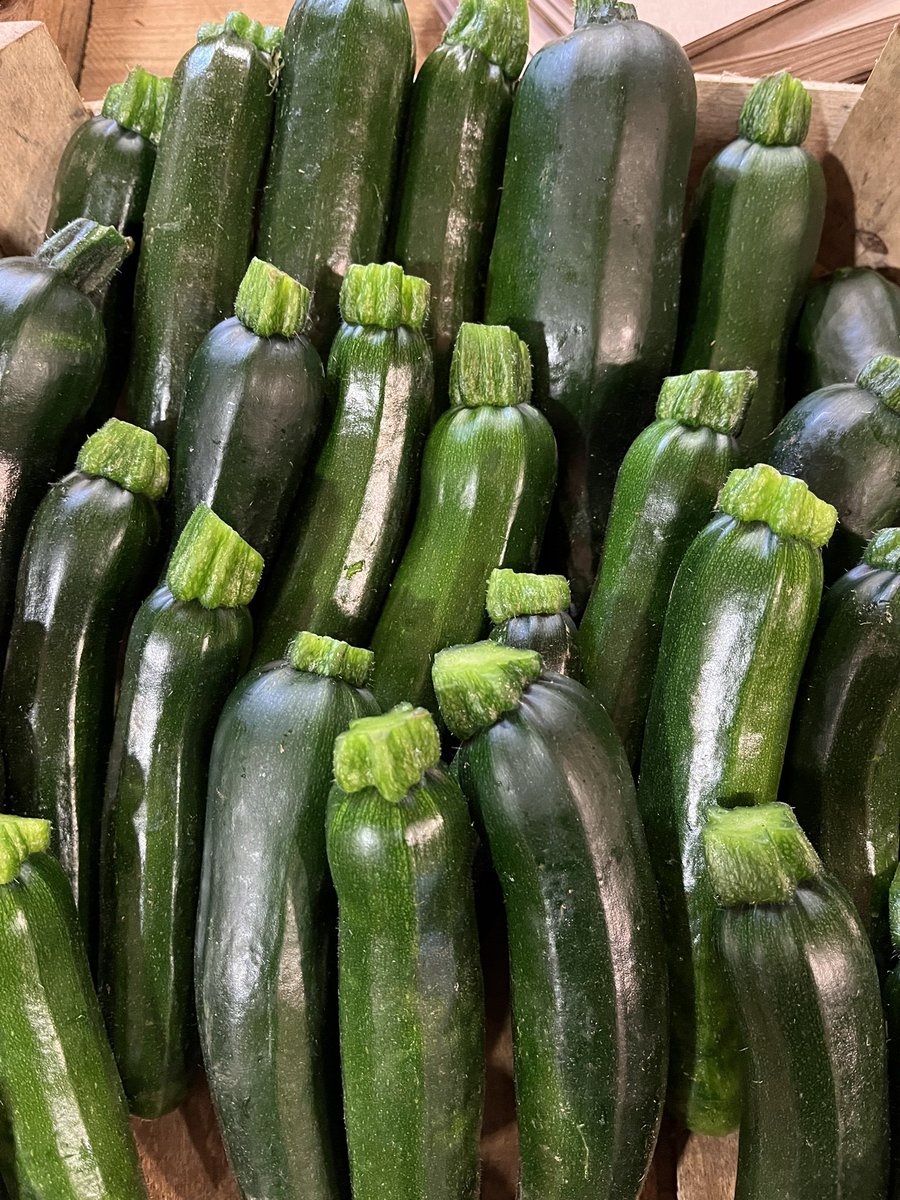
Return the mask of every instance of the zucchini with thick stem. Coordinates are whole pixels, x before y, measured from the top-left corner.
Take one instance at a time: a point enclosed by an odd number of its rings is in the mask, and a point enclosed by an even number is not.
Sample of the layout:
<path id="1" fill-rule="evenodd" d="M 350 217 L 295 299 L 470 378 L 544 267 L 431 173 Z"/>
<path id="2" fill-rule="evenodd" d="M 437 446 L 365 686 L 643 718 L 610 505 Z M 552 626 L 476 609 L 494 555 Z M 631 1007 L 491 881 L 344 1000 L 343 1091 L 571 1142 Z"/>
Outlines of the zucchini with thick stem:
<path id="1" fill-rule="evenodd" d="M 562 576 L 521 573 L 499 568 L 492 571 L 488 582 L 486 608 L 493 626 L 490 635 L 491 640 L 505 646 L 538 651 L 545 670 L 581 680 L 581 668 L 577 629 L 568 611 L 571 605 L 571 592 L 567 581 Z"/>
<path id="2" fill-rule="evenodd" d="M 826 593 L 798 695 L 780 797 L 792 806 L 829 872 L 847 888 L 882 965 L 889 959 L 888 892 L 900 853 L 900 671 L 900 528 L 881 530 L 868 545 L 860 564 L 836 582 Z"/>
<path id="3" fill-rule="evenodd" d="M 404 703 L 385 715 L 356 720 L 336 741 L 334 751 L 335 784 L 327 807 L 327 856 L 338 899 L 339 1009 L 345 1116 L 354 1200 L 476 1200 L 479 1194 L 479 1146 L 484 1090 L 484 1032 L 482 984 L 472 882 L 475 839 L 466 804 L 456 781 L 440 762 L 439 733 L 427 712 Z"/>
<path id="4" fill-rule="evenodd" d="M 711 887 L 718 901 L 717 938 L 737 1017 L 744 1059 L 742 1116 L 735 1200 L 885 1200 L 889 1150 L 886 1049 L 877 970 L 867 939 L 845 890 L 826 872 L 787 805 L 768 805 L 710 810 L 703 838 Z"/>
<path id="5" fill-rule="evenodd" d="M 723 370 L 754 369 L 758 375 L 758 387 L 742 430 L 741 445 L 753 452 L 776 425 L 783 412 L 789 338 L 809 282 L 819 244 L 825 212 L 825 182 L 820 162 L 802 147 L 809 125 L 812 101 L 803 84 L 785 72 L 758 81 L 749 94 L 739 120 L 739 137 L 718 153 L 705 170 L 699 186 L 685 244 L 676 368 L 683 372 L 705 367 Z"/>
<path id="6" fill-rule="evenodd" d="M 714 936 L 716 908 L 703 858 L 702 831 L 710 805 L 760 804 L 776 799 L 794 703 L 822 594 L 821 549 L 833 531 L 837 513 L 798 480 L 783 476 L 768 465 L 733 471 L 719 497 L 719 514 L 697 535 L 681 563 L 669 601 L 646 725 L 640 771 L 639 802 L 659 886 L 669 959 L 672 1051 L 669 1101 L 692 1131 L 722 1135 L 738 1125 L 741 1045 Z"/>
<path id="7" fill-rule="evenodd" d="M 230 1163 L 244 1195 L 292 1200 L 333 1200 L 343 1194 L 346 1159 L 336 1075 L 339 1068 L 337 1030 L 329 1016 L 332 993 L 332 934 L 336 913 L 325 853 L 325 808 L 331 784 L 334 740 L 356 719 L 379 711 L 367 687 L 372 652 L 303 632 L 292 641 L 286 660 L 252 673 L 233 691 L 219 721 L 211 759 L 196 951 L 196 994 L 204 1063 Z M 247 864 L 252 862 L 255 884 L 248 888 Z"/>
<path id="8" fill-rule="evenodd" d="M 272 558 L 300 483 L 323 408 L 324 375 L 320 359 L 303 331 L 309 307 L 309 290 L 269 264 L 253 258 L 238 291 L 234 315 L 214 327 L 201 344 L 193 360 L 175 444 L 173 470 L 174 543 L 198 503 L 206 503 L 268 561 Z"/>
<path id="9" fill-rule="evenodd" d="M 60 865 L 45 852 L 51 834 L 46 821 L 0 816 L 0 1011 L 0 1093 L 4 1099 L 0 1116 L 0 1171 L 14 1200 L 147 1200 L 122 1091 L 95 996 L 69 885 Z"/>
<path id="10" fill-rule="evenodd" d="M 371 643 L 375 652 L 373 691 L 384 709 L 404 699 L 434 707 L 431 667 L 434 654 L 447 646 L 472 641 L 481 636 L 485 623 L 484 598 L 491 571 L 500 566 L 526 570 L 535 568 L 556 478 L 556 446 L 547 419 L 530 402 L 531 373 L 527 347 L 509 328 L 463 324 L 454 353 L 450 384 L 452 407 L 439 419 L 426 444 L 417 512 L 410 539 L 391 586 Z"/>
<path id="11" fill-rule="evenodd" d="M 480 319 L 484 283 L 499 201 L 514 86 L 527 56 L 529 19 L 526 0 L 462 0 L 439 45 L 424 62 L 413 85 L 400 180 L 393 254 L 408 272 L 425 278 L 431 285 L 431 333 L 435 367 L 435 407 L 438 412 L 447 406 L 452 351 L 461 323 Z"/>
<path id="12" fill-rule="evenodd" d="M 53 486 L 36 512 L 23 552 L 5 672 L 0 693 L 0 737 L 5 750 L 8 806 L 14 812 L 51 821 L 53 851 L 69 876 L 87 945 L 93 945 L 96 914 L 96 877 L 106 758 L 112 731 L 119 652 L 140 597 L 153 577 L 160 524 L 156 503 L 167 490 L 168 458 L 151 433 L 113 419 L 87 440 L 79 454 L 75 471 Z"/>
<path id="13" fill-rule="evenodd" d="M 535 403 L 549 418 L 559 443 L 561 471 L 557 509 L 560 525 L 549 538 L 548 568 L 561 569 L 570 581 L 576 608 L 580 614 L 594 578 L 617 469 L 631 441 L 650 419 L 662 379 L 669 372 L 675 339 L 684 201 L 695 128 L 696 90 L 691 67 L 681 47 L 667 33 L 636 19 L 634 7 L 623 0 L 578 0 L 573 34 L 544 46 L 529 63 L 516 92 L 496 234 L 490 260 L 486 304 L 486 321 L 511 326 L 528 344 L 535 372 Z"/>
<path id="14" fill-rule="evenodd" d="M 616 484 L 599 571 L 579 631 L 586 683 L 605 707 L 620 734 L 633 767 L 638 764 L 666 609 L 677 570 L 692 540 L 712 516 L 717 496 L 731 470 L 744 463 L 736 439 L 755 388 L 755 373 L 747 371 L 728 372 L 701 371 L 669 378 L 663 384 L 656 410 L 657 419 L 640 434 L 625 456 Z"/>
<path id="15" fill-rule="evenodd" d="M 154 1118 L 177 1106 L 186 1093 L 195 1058 L 193 1019 L 193 944 L 202 859 L 202 836 L 209 758 L 219 713 L 249 657 L 253 626 L 246 606 L 254 596 L 262 567 L 261 557 L 203 504 L 186 527 L 169 564 L 165 582 L 150 595 L 137 614 L 129 636 L 109 762 L 101 838 L 101 899 L 98 989 L 110 1039 L 132 1113 Z"/>
<path id="16" fill-rule="evenodd" d="M 542 670 L 539 654 L 487 642 L 445 650 L 434 659 L 434 684 L 443 717 L 452 734 L 464 741 L 452 767 L 481 827 L 502 890 L 508 925 L 514 1060 L 521 1166 L 518 1196 L 527 1200 L 635 1200 L 651 1162 L 665 1095 L 667 1048 L 666 970 L 656 890 L 628 764 L 610 719 L 582 684 Z"/>
<path id="17" fill-rule="evenodd" d="M 127 405 L 129 419 L 153 432 L 168 450 L 173 445 L 192 357 L 211 327 L 228 315 L 250 255 L 257 190 L 269 143 L 281 29 L 263 26 L 240 13 L 230 13 L 223 24 L 202 25 L 196 45 L 183 56 L 174 73 L 146 210 L 135 294 L 133 351 Z"/>
<path id="18" fill-rule="evenodd" d="M 428 284 L 405 274 L 395 263 L 350 267 L 341 290 L 342 324 L 329 357 L 328 384 L 334 398 L 331 428 L 307 484 L 302 489 L 262 602 L 255 663 L 278 658 L 297 627 L 360 644 L 368 641 L 405 537 L 417 486 L 421 451 L 430 419 L 433 391 L 432 357 L 423 329 L 428 307 Z"/>

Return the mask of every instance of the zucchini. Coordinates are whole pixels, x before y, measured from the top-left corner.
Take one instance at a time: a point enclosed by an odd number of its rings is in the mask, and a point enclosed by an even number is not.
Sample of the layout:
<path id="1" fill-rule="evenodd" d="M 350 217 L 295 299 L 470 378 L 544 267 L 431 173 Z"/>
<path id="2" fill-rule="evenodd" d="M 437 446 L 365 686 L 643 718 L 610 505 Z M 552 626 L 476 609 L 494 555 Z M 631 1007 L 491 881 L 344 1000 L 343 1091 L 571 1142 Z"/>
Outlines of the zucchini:
<path id="1" fill-rule="evenodd" d="M 885 975 L 882 995 L 887 1028 L 891 1142 L 892 1156 L 890 1197 L 894 1200 L 900 1200 L 900 866 L 893 876 L 889 894 L 889 923 L 892 946 L 892 956 L 890 969 Z"/>
<path id="2" fill-rule="evenodd" d="M 712 515 L 718 493 L 731 470 L 744 464 L 736 439 L 755 388 L 755 373 L 701 371 L 665 380 L 656 409 L 657 419 L 640 434 L 625 457 L 616 483 L 600 567 L 579 631 L 586 683 L 608 711 L 621 737 L 633 768 L 637 768 L 668 599 L 679 566 L 690 544 Z"/>
<path id="3" fill-rule="evenodd" d="M 854 566 L 875 529 L 900 523 L 900 357 L 881 356 L 870 361 L 852 384 L 833 384 L 805 398 L 785 415 L 766 445 L 765 458 L 778 469 L 803 478 L 814 491 L 837 508 L 839 525 L 825 555 L 826 582 Z"/>
<path id="4" fill-rule="evenodd" d="M 50 835 L 48 822 L 2 815 L 0 819 L 0 1055 L 0 1093 L 3 1099 L 0 1127 L 0 1171 L 14 1200 L 147 1200 L 121 1088 L 95 996 L 68 881 L 58 863 L 46 853 Z"/>
<path id="5" fill-rule="evenodd" d="M 720 495 L 717 514 L 692 542 L 677 573 L 668 607 L 645 730 L 638 797 L 659 886 L 669 961 L 672 1055 L 670 1102 L 692 1131 L 724 1135 L 738 1124 L 740 1041 L 714 936 L 716 908 L 704 864 L 701 837 L 709 806 L 765 803 L 776 798 L 794 703 L 822 594 L 821 547 L 830 537 L 837 516 L 833 508 L 813 495 L 802 481 L 783 476 L 764 464 L 732 472 Z"/>
<path id="6" fill-rule="evenodd" d="M 309 291 L 301 284 L 258 259 L 253 259 L 238 290 L 234 315 L 214 327 L 201 344 L 193 360 L 175 444 L 173 471 L 174 530 L 176 539 L 199 502 L 206 503 L 269 561 L 274 553 L 301 479 L 322 411 L 324 375 L 320 358 L 303 332 L 309 306 Z"/>
<path id="7" fill-rule="evenodd" d="M 229 1160 L 243 1194 L 287 1200 L 332 1200 L 342 1194 L 346 1166 L 337 1089 L 330 1085 L 339 1066 L 336 1032 L 330 1020 L 332 931 L 336 914 L 325 854 L 325 809 L 331 782 L 334 739 L 356 718 L 374 715 L 379 709 L 365 684 L 371 669 L 371 652 L 303 632 L 288 647 L 287 659 L 249 674 L 232 693 L 220 718 L 212 750 L 196 949 L 196 994 L 203 1059 Z"/>
<path id="8" fill-rule="evenodd" d="M 338 898 L 339 1010 L 345 1117 L 354 1200 L 476 1200 L 479 1194 L 479 1150 L 484 1084 L 483 994 L 472 880 L 475 839 L 465 801 L 455 780 L 441 763 L 438 732 L 428 712 L 403 704 L 385 715 L 358 719 L 336 740 L 334 754 L 335 786 L 328 800 L 326 833 L 328 861 Z"/>
<path id="9" fill-rule="evenodd" d="M 900 795 L 896 784 L 900 771 L 900 528 L 881 530 L 868 545 L 860 565 L 841 578 L 826 593 L 797 700 L 780 796 L 794 807 L 804 829 L 818 851 L 827 870 L 846 887 L 881 963 L 889 958 L 888 892 L 900 852 Z"/>
<path id="10" fill-rule="evenodd" d="M 703 837 L 711 886 L 722 908 L 717 921 L 718 941 L 738 1021 L 745 1059 L 741 1134 L 735 1200 L 885 1200 L 888 1160 L 886 1047 L 876 967 L 864 931 L 844 889 L 826 872 L 787 805 L 767 804 L 756 808 L 711 809 Z"/>
<path id="11" fill-rule="evenodd" d="M 750 91 L 739 120 L 739 137 L 719 152 L 706 167 L 696 194 L 685 245 L 676 367 L 681 373 L 700 368 L 756 370 L 759 385 L 742 430 L 741 444 L 748 452 L 770 433 L 782 415 L 789 338 L 804 298 L 818 249 L 825 213 L 825 181 L 820 163 L 802 147 L 809 125 L 813 100 L 799 81 L 785 72 L 760 80 Z"/>
<path id="12" fill-rule="evenodd" d="M 33 257 L 13 257 L 0 260 L 0 663 L 4 659 L 20 555 L 32 517 L 49 484 L 61 465 L 74 457 L 81 426 L 98 391 L 106 361 L 106 342 L 101 311 L 110 281 L 129 253 L 130 245 L 115 229 L 79 218 L 45 241 Z"/>
<path id="13" fill-rule="evenodd" d="M 148 1118 L 161 1115 L 178 1105 L 186 1093 L 195 1058 L 193 1019 L 193 943 L 202 858 L 202 835 L 209 758 L 218 717 L 230 690 L 246 665 L 252 639 L 252 622 L 246 606 L 253 597 L 262 567 L 260 556 L 202 504 L 186 527 L 168 567 L 166 582 L 150 594 L 137 614 L 129 636 L 109 762 L 101 837 L 101 898 L 98 990 L 110 1038 L 132 1114 Z"/>
<path id="14" fill-rule="evenodd" d="M 505 646 L 538 651 L 545 670 L 581 680 L 581 669 L 577 629 L 568 611 L 571 605 L 571 595 L 568 583 L 562 576 L 517 573 L 509 569 L 495 569 L 489 578 L 487 592 L 487 611 L 493 626 L 490 635 L 491 640 Z"/>
<path id="15" fill-rule="evenodd" d="M 156 506 L 168 483 L 168 459 L 152 434 L 114 419 L 85 441 L 73 472 L 53 486 L 35 513 L 23 552 L 5 673 L 0 694 L 0 736 L 6 750 L 8 803 L 11 811 L 51 821 L 52 850 L 69 876 L 86 942 L 92 944 L 96 917 L 96 876 L 106 756 L 111 736 L 119 653 L 141 593 L 152 577 L 160 524 Z"/>
<path id="16" fill-rule="evenodd" d="M 900 287 L 871 268 L 843 268 L 810 287 L 794 333 L 791 354 L 792 379 L 794 395 L 798 399 L 833 383 L 852 383 L 863 368 L 873 357 L 884 355 L 900 355 Z"/>
<path id="17" fill-rule="evenodd" d="M 650 419 L 662 379 L 669 371 L 675 338 L 684 201 L 695 130 L 696 88 L 688 59 L 671 35 L 635 19 L 634 6 L 621 0 L 578 0 L 573 34 L 544 46 L 529 63 L 516 93 L 496 235 L 491 255 L 486 298 L 486 321 L 510 326 L 528 343 L 535 374 L 535 403 L 549 417 L 558 441 L 562 468 L 558 506 L 559 527 L 547 543 L 560 549 L 550 556 L 571 582 L 576 609 L 581 612 L 593 581 L 617 469 L 631 441 Z"/>
<path id="18" fill-rule="evenodd" d="M 431 412 L 433 392 L 432 358 L 422 326 L 428 310 L 428 284 L 405 274 L 397 264 L 351 266 L 341 290 L 342 324 L 327 364 L 333 416 L 330 429 L 311 476 L 303 488 L 263 600 L 255 659 L 258 664 L 280 656 L 297 627 L 359 644 L 368 641 L 405 537 L 418 481 L 419 462 Z"/>
<path id="19" fill-rule="evenodd" d="M 406 105 L 415 66 L 414 40 L 404 0 L 296 0 L 287 20 L 273 142 L 267 170 L 260 219 L 258 254 L 292 276 L 306 282 L 313 293 L 310 336 L 324 357 L 338 326 L 338 299 L 345 273 L 352 263 L 379 262 L 384 252 Z"/>
<path id="20" fill-rule="evenodd" d="M 526 571 L 535 567 L 556 479 L 556 451 L 553 433 L 545 417 L 530 404 L 531 372 L 527 348 L 509 328 L 463 324 L 454 353 L 450 385 L 452 407 L 440 419 L 428 439 L 423 460 L 419 501 L 412 533 L 385 602 L 372 642 L 375 658 L 373 690 L 383 709 L 405 699 L 434 708 L 431 669 L 433 654 L 447 646 L 477 639 L 485 626 L 485 595 L 490 572 L 501 565 Z"/>
<path id="21" fill-rule="evenodd" d="M 196 45 L 183 56 L 174 73 L 146 210 L 135 294 L 133 351 L 126 410 L 130 420 L 152 431 L 168 451 L 173 445 L 192 357 L 211 327 L 228 314 L 250 256 L 256 194 L 270 140 L 280 29 L 263 26 L 240 13 L 230 13 L 223 24 L 202 25 Z"/>
<path id="22" fill-rule="evenodd" d="M 485 642 L 443 651 L 434 662 L 434 684 L 443 718 L 451 732 L 463 742 L 452 767 L 476 816 L 501 885 L 509 932 L 514 1064 L 521 1164 L 518 1195 L 524 1200 L 631 1200 L 639 1194 L 656 1141 L 665 1093 L 667 1050 L 666 972 L 656 890 L 628 763 L 606 712 L 579 682 L 542 671 L 539 654 Z"/>
<path id="23" fill-rule="evenodd" d="M 460 325 L 481 318 L 484 283 L 497 214 L 515 82 L 527 58 L 529 18 L 526 0 L 462 0 L 438 47 L 425 59 L 413 85 L 398 192 L 394 255 L 406 271 L 426 279 L 431 285 L 431 331 L 435 368 L 435 399 L 438 412 L 447 406 L 452 351 Z"/>

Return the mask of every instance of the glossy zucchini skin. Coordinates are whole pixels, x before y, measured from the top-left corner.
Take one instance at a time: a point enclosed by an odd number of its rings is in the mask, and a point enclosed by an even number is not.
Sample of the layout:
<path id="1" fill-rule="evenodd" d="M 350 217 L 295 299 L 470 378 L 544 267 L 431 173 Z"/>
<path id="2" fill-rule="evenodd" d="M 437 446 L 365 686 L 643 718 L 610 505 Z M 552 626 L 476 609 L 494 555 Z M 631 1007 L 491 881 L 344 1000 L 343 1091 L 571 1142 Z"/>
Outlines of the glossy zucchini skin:
<path id="1" fill-rule="evenodd" d="M 175 443 L 172 498 L 173 508 L 173 545 L 197 504 L 205 502 L 269 561 L 275 551 L 299 485 L 323 408 L 324 372 L 318 355 L 306 337 L 260 337 L 232 316 L 215 327 L 202 342 L 192 362 L 183 411 Z"/>
<path id="2" fill-rule="evenodd" d="M 716 906 L 706 871 L 701 836 L 709 806 L 764 803 L 776 799 L 794 702 L 822 594 L 821 552 L 799 538 L 777 536 L 763 521 L 741 522 L 723 513 L 716 515 L 690 545 L 676 577 L 666 615 L 642 752 L 638 799 L 659 887 L 669 962 L 672 1021 L 671 1104 L 693 1131 L 723 1135 L 738 1124 L 741 1045 L 715 940 Z"/>
<path id="3" fill-rule="evenodd" d="M 534 400 L 554 426 L 562 465 L 558 503 L 559 526 L 548 540 L 548 565 L 570 578 L 576 611 L 581 613 L 594 577 L 616 473 L 627 448 L 652 415 L 660 384 L 669 369 L 675 341 L 685 187 L 695 128 L 696 90 L 688 59 L 671 36 L 641 21 L 614 19 L 608 24 L 586 24 L 565 38 L 544 46 L 529 63 L 516 92 L 497 227 L 490 263 L 486 299 L 486 321 L 510 326 L 529 344 L 534 370 Z"/>
<path id="4" fill-rule="evenodd" d="M 719 491 L 731 470 L 742 465 L 743 458 L 735 438 L 707 427 L 690 428 L 673 419 L 655 421 L 634 441 L 623 462 L 616 485 L 599 572 L 578 632 L 586 683 L 607 710 L 621 737 L 633 769 L 638 765 L 667 606 L 677 571 L 691 542 L 711 517 Z"/>
<path id="5" fill-rule="evenodd" d="M 468 811 L 458 785 L 443 766 L 432 767 L 400 802 L 384 801 L 372 787 L 349 796 L 336 786 L 327 802 L 327 855 L 338 899 L 339 1005 L 344 1104 L 354 1200 L 477 1200 L 479 1193 L 478 1149 L 483 1107 L 483 999 L 471 875 L 475 841 Z"/>
<path id="6" fill-rule="evenodd" d="M 58 863 L 46 853 L 30 855 L 13 883 L 0 887 L 0 1003 L 4 1014 L 0 1027 L 0 1087 L 3 1093 L 3 1120 L 0 1132 L 0 1168 L 13 1200 L 50 1197 L 61 1200 L 147 1200 L 122 1090 L 97 1004 L 68 881 Z"/>
<path id="7" fill-rule="evenodd" d="M 582 676 L 580 654 L 577 629 L 570 615 L 565 612 L 550 614 L 535 614 L 512 617 L 492 629 L 490 635 L 491 640 L 514 648 L 535 650 L 539 653 L 546 670 L 580 681 Z"/>
<path id="8" fill-rule="evenodd" d="M 877 971 L 864 931 L 844 889 L 826 876 L 799 885 L 793 900 L 785 904 L 744 905 L 720 913 L 719 940 L 740 1027 L 745 1063 L 740 1149 L 735 1200 L 882 1200 L 886 1196 L 888 1156 L 886 1053 Z"/>
<path id="9" fill-rule="evenodd" d="M 112 733 L 119 652 L 135 609 L 153 575 L 160 522 L 155 503 L 147 495 L 137 494 L 108 479 L 75 471 L 51 488 L 34 517 L 23 552 L 5 672 L 0 696 L 0 734 L 5 751 L 9 811 L 52 822 L 52 850 L 69 876 L 86 943 L 92 947 L 97 913 L 97 872 L 106 759 Z"/>
<path id="10" fill-rule="evenodd" d="M 414 69 L 414 39 L 403 0 L 296 0 L 286 23 L 274 138 L 265 180 L 257 253 L 309 287 L 313 294 L 310 334 L 314 344 L 324 357 L 339 326 L 338 297 L 343 277 L 350 264 L 382 261 L 406 107 Z"/>
<path id="11" fill-rule="evenodd" d="M 132 1113 L 150 1119 L 175 1108 L 185 1095 L 196 1056 L 193 1023 L 193 946 L 202 857 L 202 837 L 209 758 L 218 717 L 230 691 L 246 664 L 252 639 L 251 621 L 246 608 L 205 609 L 196 601 L 178 602 L 163 585 L 143 603 L 130 632 L 109 763 L 102 828 L 100 944 L 98 990 L 111 1043 Z"/>
<path id="12" fill-rule="evenodd" d="M 273 109 L 273 69 L 270 57 L 243 38 L 227 30 L 211 40 L 202 40 L 186 53 L 175 70 L 144 219 L 144 230 L 136 284 L 132 362 L 126 406 L 127 419 L 153 432 L 168 451 L 172 448 L 193 355 L 211 327 L 228 315 L 249 258 L 257 190 L 269 143 Z"/>
<path id="13" fill-rule="evenodd" d="M 546 673 L 526 690 L 518 709 L 462 744 L 452 767 L 472 807 L 501 884 L 508 921 L 515 1070 L 521 1153 L 520 1195 L 523 1200 L 609 1200 L 636 1197 L 649 1165 L 665 1096 L 667 1048 L 666 972 L 655 884 L 637 810 L 629 766 L 610 720 L 584 687 L 570 679 Z"/>
<path id="14" fill-rule="evenodd" d="M 323 677 L 281 663 L 249 674 L 232 693 L 219 721 L 211 758 L 196 954 L 197 1006 L 204 1063 L 232 1169 L 244 1194 L 280 1200 L 332 1200 L 346 1194 L 346 1167 L 339 1099 L 337 1029 L 331 1019 L 333 930 L 337 913 L 325 855 L 325 808 L 332 781 L 332 744 L 353 720 L 379 711 L 371 693 L 338 679 Z"/>

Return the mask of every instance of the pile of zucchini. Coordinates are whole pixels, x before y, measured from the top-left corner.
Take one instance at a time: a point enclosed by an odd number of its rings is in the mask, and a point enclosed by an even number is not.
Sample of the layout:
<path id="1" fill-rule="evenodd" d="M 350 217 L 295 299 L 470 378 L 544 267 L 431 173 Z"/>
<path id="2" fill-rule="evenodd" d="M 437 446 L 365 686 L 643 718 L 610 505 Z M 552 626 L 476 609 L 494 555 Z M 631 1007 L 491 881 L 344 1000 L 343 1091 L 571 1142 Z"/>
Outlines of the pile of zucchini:
<path id="1" fill-rule="evenodd" d="M 525 0 L 465 0 L 419 73 L 404 0 L 297 0 L 283 32 L 237 12 L 202 28 L 169 82 L 136 68 L 73 137 L 61 158 L 46 239 L 33 256 L 0 260 L 0 1198 L 12 1200 L 141 1200 L 146 1194 L 127 1115 L 153 1120 L 181 1105 L 203 1068 L 236 1181 L 249 1200 L 478 1200 L 485 1098 L 485 980 L 508 974 L 520 1157 L 519 1200 L 638 1200 L 664 1119 L 708 1136 L 741 1129 L 736 1200 L 888 1200 L 900 1187 L 900 290 L 880 273 L 852 267 L 812 283 L 826 200 L 821 165 L 804 149 L 812 98 L 785 72 L 751 87 L 733 141 L 706 166 L 682 235 L 697 93 L 684 51 L 622 0 L 577 0 L 574 31 L 530 59 Z"/>

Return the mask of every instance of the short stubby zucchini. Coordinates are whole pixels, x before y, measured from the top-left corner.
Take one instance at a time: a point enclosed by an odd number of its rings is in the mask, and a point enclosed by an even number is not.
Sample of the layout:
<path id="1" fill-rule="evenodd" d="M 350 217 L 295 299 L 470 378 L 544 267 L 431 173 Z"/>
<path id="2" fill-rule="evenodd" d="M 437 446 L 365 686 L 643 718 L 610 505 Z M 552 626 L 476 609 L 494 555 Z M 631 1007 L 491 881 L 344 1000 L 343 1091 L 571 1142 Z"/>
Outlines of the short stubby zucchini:
<path id="1" fill-rule="evenodd" d="M 488 582 L 486 608 L 493 626 L 490 639 L 502 645 L 537 651 L 546 670 L 581 680 L 581 669 L 577 629 L 568 611 L 571 606 L 571 591 L 563 576 L 520 573 L 507 568 L 498 568 L 492 572 Z"/>

